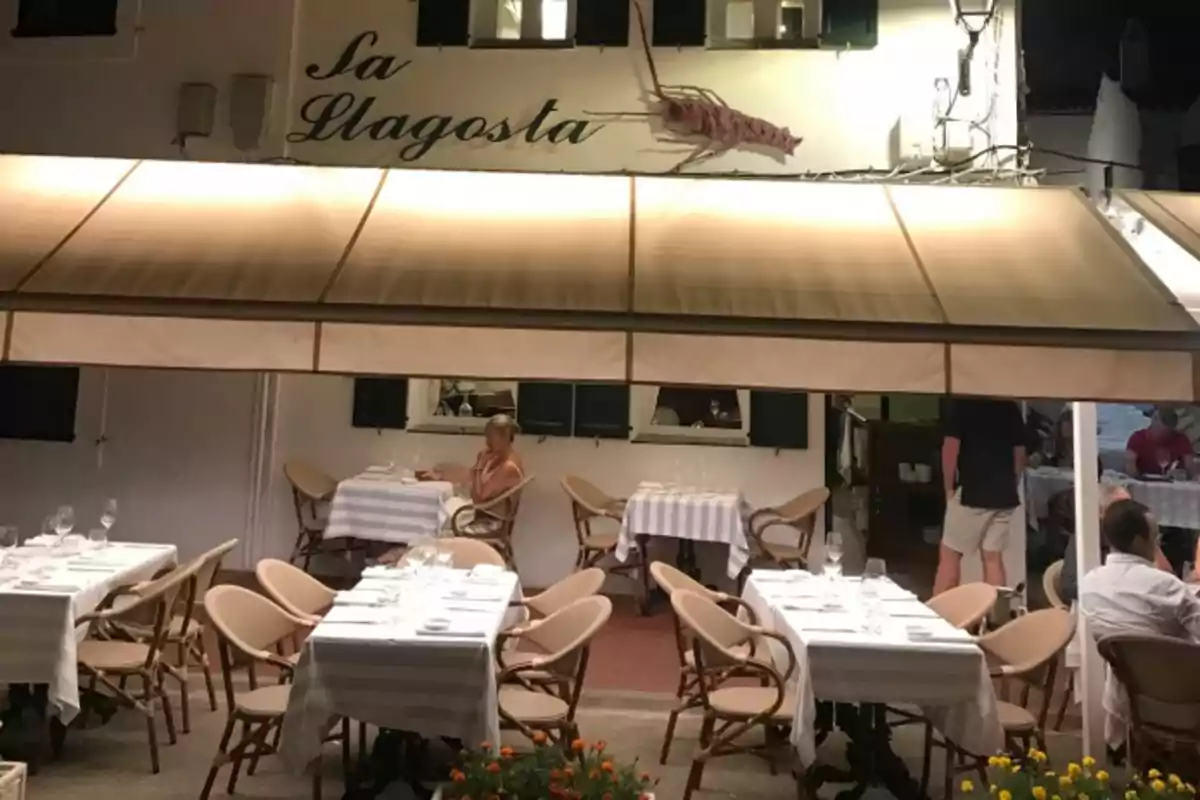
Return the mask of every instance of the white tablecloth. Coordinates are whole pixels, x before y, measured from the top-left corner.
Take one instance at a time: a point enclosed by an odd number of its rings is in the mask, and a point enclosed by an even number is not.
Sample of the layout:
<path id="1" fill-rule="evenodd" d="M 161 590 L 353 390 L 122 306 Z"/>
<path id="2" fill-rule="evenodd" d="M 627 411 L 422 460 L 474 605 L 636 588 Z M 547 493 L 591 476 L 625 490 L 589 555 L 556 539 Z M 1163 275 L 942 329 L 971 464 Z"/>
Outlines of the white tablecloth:
<path id="1" fill-rule="evenodd" d="M 76 647 L 87 631 L 87 626 L 76 628 L 75 619 L 94 610 L 110 591 L 120 586 L 148 579 L 160 568 L 175 564 L 177 556 L 176 546 L 123 543 L 111 543 L 107 548 L 70 555 L 58 553 L 46 548 L 21 547 L 12 552 L 16 570 L 6 567 L 0 580 L 0 684 L 48 683 L 51 710 L 68 725 L 80 710 Z M 49 576 L 38 580 L 40 588 L 23 585 L 31 571 L 47 569 Z"/>
<path id="2" fill-rule="evenodd" d="M 352 591 L 340 594 L 333 608 L 308 638 L 296 674 L 283 726 L 282 756 L 290 768 L 300 773 L 319 755 L 323 738 L 338 716 L 430 737 L 455 737 L 472 747 L 485 740 L 499 741 L 494 649 L 498 631 L 524 614 L 508 604 L 521 596 L 517 575 L 510 572 L 472 579 L 466 571 L 447 570 L 425 582 L 380 576 L 389 572 L 372 568 Z M 374 604 L 380 592 L 395 584 L 404 585 L 399 603 L 384 607 Z M 432 615 L 450 619 L 450 629 L 433 635 L 417 630 Z"/>
<path id="3" fill-rule="evenodd" d="M 674 537 L 701 542 L 725 543 L 729 548 L 727 575 L 735 579 L 747 563 L 749 552 L 744 523 L 751 510 L 740 492 L 711 492 L 697 489 L 675 488 L 643 483 L 627 501 L 615 553 L 618 560 L 624 562 L 637 535 Z"/>
<path id="4" fill-rule="evenodd" d="M 879 634 L 868 634 L 863 629 L 864 615 L 856 579 L 841 579 L 835 586 L 828 579 L 805 572 L 754 572 L 747 581 L 743 597 L 756 612 L 762 625 L 785 635 L 797 654 L 795 682 L 797 705 L 791 739 L 803 764 L 812 765 L 816 761 L 815 726 L 817 700 L 863 703 L 909 704 L 919 706 L 940 731 L 964 749 L 981 756 L 997 752 L 1003 746 L 1003 733 L 997 713 L 995 694 L 983 654 L 968 634 L 952 627 L 909 593 L 889 581 L 878 582 L 880 603 L 886 612 Z M 786 652 L 774 641 L 770 649 L 780 671 L 786 669 Z M 909 626 L 929 631 L 932 637 L 924 640 L 910 638 Z M 828 608 L 826 598 L 831 592 L 840 599 L 842 610 Z"/>
<path id="5" fill-rule="evenodd" d="M 1133 498 L 1150 509 L 1160 525 L 1190 529 L 1200 529 L 1200 482 L 1191 481 L 1181 482 L 1138 481 L 1127 477 L 1106 473 L 1103 479 L 1125 486 Z M 1043 467 L 1026 472 L 1028 486 L 1027 495 L 1029 499 L 1028 506 L 1031 524 L 1046 516 L 1048 502 L 1053 495 L 1074 485 L 1074 471 Z"/>
<path id="6" fill-rule="evenodd" d="M 409 543 L 424 536 L 436 536 L 447 520 L 446 501 L 453 496 L 453 484 L 441 481 L 407 482 L 398 475 L 372 471 L 340 482 L 331 503 L 328 521 L 324 534 L 325 539 L 350 538 L 391 543 Z"/>

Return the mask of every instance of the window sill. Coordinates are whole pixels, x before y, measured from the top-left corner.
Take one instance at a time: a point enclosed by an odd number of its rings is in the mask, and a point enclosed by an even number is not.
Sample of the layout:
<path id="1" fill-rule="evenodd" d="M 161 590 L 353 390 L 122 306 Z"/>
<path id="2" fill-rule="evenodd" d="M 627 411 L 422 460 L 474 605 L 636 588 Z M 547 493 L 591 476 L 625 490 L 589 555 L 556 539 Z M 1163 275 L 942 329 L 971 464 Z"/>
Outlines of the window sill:
<path id="1" fill-rule="evenodd" d="M 634 443 L 657 444 L 678 444 L 729 447 L 749 447 L 748 435 L 741 430 L 701 429 L 664 426 L 654 426 L 637 432 L 632 439 Z"/>
<path id="2" fill-rule="evenodd" d="M 482 418 L 432 418 L 409 424 L 407 432 L 418 433 L 427 433 L 453 435 L 481 435 L 488 421 Z"/>
<path id="3" fill-rule="evenodd" d="M 785 40 L 773 39 L 716 39 L 710 38 L 707 45 L 707 49 L 712 50 L 814 50 L 821 49 L 820 39 Z"/>
<path id="4" fill-rule="evenodd" d="M 473 38 L 470 43 L 470 47 L 476 49 L 492 49 L 547 50 L 565 50 L 575 48 L 575 43 L 573 39 L 552 40 L 548 39 L 477 39 Z"/>

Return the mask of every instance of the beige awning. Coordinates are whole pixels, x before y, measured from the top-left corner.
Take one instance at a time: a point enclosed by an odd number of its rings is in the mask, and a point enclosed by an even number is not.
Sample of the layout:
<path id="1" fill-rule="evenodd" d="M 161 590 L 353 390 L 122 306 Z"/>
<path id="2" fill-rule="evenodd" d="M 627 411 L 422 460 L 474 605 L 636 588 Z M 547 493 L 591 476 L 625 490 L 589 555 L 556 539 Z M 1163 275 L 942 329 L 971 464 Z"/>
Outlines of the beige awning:
<path id="1" fill-rule="evenodd" d="M 1154 192 L 1125 190 L 1118 195 L 1186 250 L 1195 258 L 1200 259 L 1200 195 L 1159 191 Z"/>
<path id="2" fill-rule="evenodd" d="M 1200 349 L 1200 325 L 1112 227 L 1075 190 L 829 183 L 760 179 L 496 173 L 0 156 L 0 310 L 10 311 L 2 345 L 6 359 L 33 362 L 596 380 L 866 391 L 943 392 L 1095 399 L 1193 400 L 1197 383 L 1193 352 Z M 1189 211 L 1156 195 L 1146 200 L 1184 239 Z"/>

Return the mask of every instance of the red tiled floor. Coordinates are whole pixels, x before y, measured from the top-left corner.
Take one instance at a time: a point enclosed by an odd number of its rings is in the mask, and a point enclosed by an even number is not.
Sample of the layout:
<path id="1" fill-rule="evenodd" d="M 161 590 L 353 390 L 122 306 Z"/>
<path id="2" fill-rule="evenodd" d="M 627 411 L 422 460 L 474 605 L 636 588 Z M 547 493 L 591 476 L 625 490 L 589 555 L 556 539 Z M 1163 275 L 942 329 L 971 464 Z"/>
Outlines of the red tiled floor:
<path id="1" fill-rule="evenodd" d="M 593 642 L 586 681 L 589 688 L 595 689 L 649 692 L 675 694 L 678 677 L 678 662 L 672 618 L 669 611 L 659 608 L 653 616 L 642 617 L 628 604 L 618 602 L 610 621 Z"/>

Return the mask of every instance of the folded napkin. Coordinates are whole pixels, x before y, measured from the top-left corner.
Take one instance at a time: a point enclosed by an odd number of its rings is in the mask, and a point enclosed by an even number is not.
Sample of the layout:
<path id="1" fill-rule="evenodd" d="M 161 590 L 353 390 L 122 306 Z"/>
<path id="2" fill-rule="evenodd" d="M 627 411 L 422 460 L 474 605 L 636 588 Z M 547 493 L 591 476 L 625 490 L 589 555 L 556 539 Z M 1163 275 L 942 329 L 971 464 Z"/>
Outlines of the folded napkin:
<path id="1" fill-rule="evenodd" d="M 407 577 L 405 573 L 397 567 L 386 565 L 372 565 L 363 569 L 362 574 L 363 578 L 371 578 L 393 580 L 401 579 Z"/>
<path id="2" fill-rule="evenodd" d="M 460 624 L 452 624 L 449 628 L 435 630 L 423 626 L 418 628 L 416 632 L 418 636 L 427 637 L 472 638 L 484 638 L 488 632 L 477 627 L 467 627 Z"/>
<path id="3" fill-rule="evenodd" d="M 803 570 L 756 570 L 751 573 L 751 578 L 757 581 L 774 583 L 785 582 L 802 582 L 814 577 L 810 572 Z"/>
<path id="4" fill-rule="evenodd" d="M 389 612 L 384 609 L 372 608 L 357 606 L 335 605 L 323 617 L 323 622 L 334 624 L 379 624 L 387 621 Z"/>
<path id="5" fill-rule="evenodd" d="M 60 594 L 74 594 L 84 588 L 77 584 L 66 581 L 61 578 L 57 578 L 52 580 L 42 581 L 25 580 L 20 582 L 13 588 L 17 591 L 32 592 L 42 592 Z"/>
<path id="6" fill-rule="evenodd" d="M 339 592 L 335 595 L 334 604 L 338 606 L 344 605 L 351 606 L 373 606 L 378 604 L 381 600 L 383 595 L 382 592 L 372 591 L 368 589 L 357 589 L 353 590 Z"/>
<path id="7" fill-rule="evenodd" d="M 58 536 L 47 534 L 42 534 L 27 539 L 24 543 L 25 546 L 36 547 L 47 547 L 52 546 L 58 543 Z"/>

